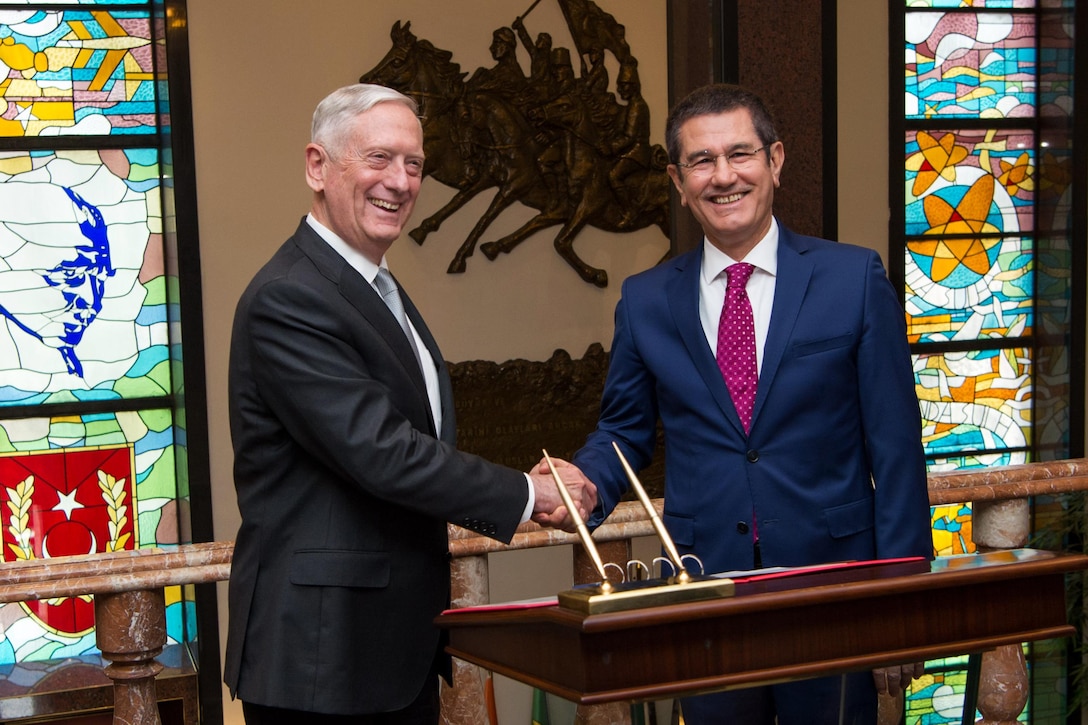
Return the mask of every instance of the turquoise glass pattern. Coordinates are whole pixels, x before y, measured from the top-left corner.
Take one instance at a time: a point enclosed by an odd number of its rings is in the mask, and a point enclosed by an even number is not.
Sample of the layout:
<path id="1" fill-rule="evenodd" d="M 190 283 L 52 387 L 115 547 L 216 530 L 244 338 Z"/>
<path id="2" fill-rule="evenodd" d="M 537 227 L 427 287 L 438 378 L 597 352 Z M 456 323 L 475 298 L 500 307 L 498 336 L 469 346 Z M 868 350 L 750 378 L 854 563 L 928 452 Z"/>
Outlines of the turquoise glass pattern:
<path id="1" fill-rule="evenodd" d="M 905 116 L 909 119 L 926 119 L 936 117 L 1001 118 L 1032 117 L 1035 113 L 1038 69 L 1037 63 L 1035 15 L 1027 13 L 998 13 L 908 12 L 905 23 Z"/>
<path id="2" fill-rule="evenodd" d="M 1036 7 L 1036 0 L 905 0 L 906 8 L 943 8 L 950 9 L 968 7 L 979 9 L 983 8 L 994 9 L 1030 8 Z"/>
<path id="3" fill-rule="evenodd" d="M 1028 347 L 913 355 L 913 362 L 923 424 L 923 443 L 926 453 L 933 456 L 952 456 L 963 452 L 1020 449 L 1030 446 L 1032 429 L 1032 357 Z"/>

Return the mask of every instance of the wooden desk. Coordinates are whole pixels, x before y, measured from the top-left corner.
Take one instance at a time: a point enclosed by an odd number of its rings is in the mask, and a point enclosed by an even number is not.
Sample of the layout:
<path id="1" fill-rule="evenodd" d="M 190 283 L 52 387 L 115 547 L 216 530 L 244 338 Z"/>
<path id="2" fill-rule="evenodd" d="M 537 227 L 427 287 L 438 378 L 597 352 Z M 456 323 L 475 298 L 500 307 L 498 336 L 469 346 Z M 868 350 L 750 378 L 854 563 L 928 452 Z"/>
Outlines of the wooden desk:
<path id="1" fill-rule="evenodd" d="M 651 700 L 977 652 L 1001 645 L 1069 636 L 1075 629 L 1067 623 L 1064 580 L 1065 573 L 1088 568 L 1088 557 L 1020 549 L 924 562 L 888 563 L 738 582 L 734 597 L 610 613 L 586 615 L 556 606 L 502 610 L 460 610 L 439 616 L 436 623 L 449 631 L 451 655 L 583 705 L 626 700 Z"/>

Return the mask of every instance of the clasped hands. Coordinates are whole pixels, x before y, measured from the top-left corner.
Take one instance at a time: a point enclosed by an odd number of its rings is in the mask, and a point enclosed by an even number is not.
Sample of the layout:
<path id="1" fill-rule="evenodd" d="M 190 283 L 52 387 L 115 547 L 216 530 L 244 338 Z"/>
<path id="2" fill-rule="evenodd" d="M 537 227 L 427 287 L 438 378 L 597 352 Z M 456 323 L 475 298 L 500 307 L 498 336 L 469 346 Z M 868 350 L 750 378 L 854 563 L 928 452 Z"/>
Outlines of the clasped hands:
<path id="1" fill-rule="evenodd" d="M 542 458 L 529 472 L 535 494 L 535 502 L 531 519 L 538 524 L 571 532 L 576 531 L 577 522 L 568 510 L 558 489 L 547 460 Z M 564 460 L 552 457 L 551 461 L 564 484 L 581 519 L 586 520 L 597 504 L 597 488 L 582 472 L 579 468 Z"/>

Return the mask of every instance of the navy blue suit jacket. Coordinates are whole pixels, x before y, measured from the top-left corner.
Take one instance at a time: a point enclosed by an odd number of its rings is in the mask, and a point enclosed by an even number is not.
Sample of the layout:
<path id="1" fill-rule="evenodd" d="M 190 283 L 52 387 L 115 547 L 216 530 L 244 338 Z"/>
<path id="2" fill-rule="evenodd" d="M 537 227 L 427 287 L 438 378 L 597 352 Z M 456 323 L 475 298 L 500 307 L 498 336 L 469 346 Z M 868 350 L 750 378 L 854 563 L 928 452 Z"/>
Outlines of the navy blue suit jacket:
<path id="1" fill-rule="evenodd" d="M 681 553 L 698 554 L 708 573 L 749 568 L 754 565 L 753 528 L 757 526 L 763 566 L 791 566 L 880 557 L 933 556 L 919 412 L 901 305 L 876 252 L 863 248 L 794 234 L 783 227 L 780 233 L 776 287 L 750 432 L 745 434 L 700 323 L 698 308 L 702 246 L 625 281 L 616 313 L 614 339 L 598 427 L 572 461 L 598 486 L 599 504 L 589 524 L 599 525 L 629 486 L 611 444 L 616 441 L 636 471 L 648 464 L 654 448 L 656 420 L 664 425 L 666 472 L 664 522 Z"/>

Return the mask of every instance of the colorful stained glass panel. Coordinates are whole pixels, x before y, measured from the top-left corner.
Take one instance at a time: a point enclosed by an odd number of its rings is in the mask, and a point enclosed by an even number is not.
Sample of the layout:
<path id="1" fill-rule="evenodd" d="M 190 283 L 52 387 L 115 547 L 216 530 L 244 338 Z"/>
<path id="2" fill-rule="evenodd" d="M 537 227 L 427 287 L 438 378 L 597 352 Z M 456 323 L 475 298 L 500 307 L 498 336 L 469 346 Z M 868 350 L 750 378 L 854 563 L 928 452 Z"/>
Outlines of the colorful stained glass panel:
<path id="1" fill-rule="evenodd" d="M 928 672 L 913 682 L 907 691 L 904 725 L 937 725 L 961 723 L 967 676 L 965 670 L 938 672 Z"/>
<path id="2" fill-rule="evenodd" d="M 0 153 L 0 405 L 45 403 L 57 399 L 95 400 L 157 396 L 169 394 L 168 306 L 163 251 L 158 152 L 149 148 L 124 150 Z"/>
<path id="3" fill-rule="evenodd" d="M 998 451 L 1024 448 L 1030 444 L 1033 385 L 1031 352 L 1023 348 L 999 350 L 982 350 L 956 353 L 913 355 L 916 385 L 923 422 L 923 444 L 927 454 L 952 456 L 968 451 Z"/>
<path id="4" fill-rule="evenodd" d="M 939 235 L 978 235 L 1011 234 L 1032 230 L 1034 226 L 1033 203 L 1035 198 L 1036 168 L 1033 132 L 1025 130 L 912 130 L 907 132 L 905 143 L 905 230 L 908 236 Z"/>
<path id="5" fill-rule="evenodd" d="M 153 58 L 155 54 L 148 11 L 135 10 L 8 10 L 0 10 L 0 98 L 3 102 L 0 118 L 0 137 L 28 137 L 52 135 L 100 136 L 156 133 L 156 85 Z"/>
<path id="6" fill-rule="evenodd" d="M 972 509 L 970 503 L 931 507 L 931 521 L 934 553 L 938 556 L 947 556 L 974 552 L 975 548 L 972 538 Z"/>
<path id="7" fill-rule="evenodd" d="M 99 5 L 105 6 L 114 5 L 146 5 L 150 4 L 149 0 L 4 0 L 0 3 L 0 7 L 7 5 Z"/>
<path id="8" fill-rule="evenodd" d="M 1049 144 L 1044 140 L 1039 168 L 1038 197 L 1039 201 L 1038 214 L 1040 227 L 1053 232 L 1065 231 L 1071 227 L 1072 219 L 1073 192 L 1072 179 L 1073 166 L 1072 162 L 1073 152 L 1064 139 L 1057 140 L 1065 145 Z"/>
<path id="9" fill-rule="evenodd" d="M 979 118 L 1004 118 L 1031 117 L 1035 114 L 1037 76 L 1035 40 L 1035 18 L 1032 14 L 909 12 L 905 14 L 905 114 L 908 119 L 947 116 Z"/>
<path id="10" fill-rule="evenodd" d="M 1024 464 L 1028 462 L 1026 451 L 1004 451 L 999 453 L 972 453 L 968 452 L 961 455 L 942 456 L 934 458 L 927 463 L 927 471 L 931 473 L 936 472 L 961 471 L 968 469 L 973 469 Z"/>
<path id="11" fill-rule="evenodd" d="M 1073 81 L 1075 56 L 1074 51 L 1075 46 L 1072 36 L 1072 24 L 1067 22 L 1064 15 L 1052 15 L 1048 14 L 1041 17 L 1040 34 L 1044 36 L 1039 53 L 1039 97 L 1040 115 L 1047 117 L 1071 117 L 1073 109 Z"/>
<path id="12" fill-rule="evenodd" d="M 127 446 L 83 447 L 25 453 L 0 453 L 0 497 L 6 519 L 0 531 L 3 561 L 26 561 L 120 551 L 134 549 L 138 540 L 136 528 L 132 448 Z M 23 608 L 45 629 L 69 637 L 80 637 L 94 627 L 93 599 L 89 595 L 23 602 Z"/>
<path id="13" fill-rule="evenodd" d="M 0 420 L 0 484 L 6 561 L 14 551 L 9 544 L 19 545 L 18 533 L 30 529 L 35 521 L 61 526 L 66 537 L 56 539 L 65 549 L 106 536 L 127 548 L 175 546 L 179 543 L 179 506 L 183 506 L 187 491 L 178 491 L 175 476 L 175 428 L 170 410 L 149 410 L 51 418 Z M 96 651 L 93 629 L 70 632 L 44 623 L 42 617 L 33 615 L 23 604 L 0 604 L 0 621 L 5 622 L 0 638 L 0 664 L 91 654 Z M 168 637 L 172 642 L 185 641 L 185 620 L 192 606 L 179 587 L 167 592 Z M 123 457 L 130 473 L 125 477 L 113 463 L 101 466 L 88 474 L 88 465 L 75 466 L 70 477 L 59 463 L 89 456 L 97 462 L 106 455 Z M 32 478 L 31 497 L 42 502 L 46 512 L 36 519 L 21 520 L 21 504 L 13 507 L 11 503 L 28 497 L 27 478 Z M 116 536 L 107 521 L 104 529 L 81 513 L 96 507 L 103 509 L 117 528 Z M 34 547 L 33 534 L 27 542 L 34 558 L 60 553 Z M 108 493 L 100 487 L 99 469 L 114 477 Z M 76 531 L 71 521 L 83 522 L 85 532 Z M 117 479 L 127 477 L 127 488 L 117 486 Z M 114 511 L 112 518 L 107 514 L 112 500 Z"/>
<path id="14" fill-rule="evenodd" d="M 906 0 L 906 8 L 954 8 L 969 7 L 977 9 L 985 8 L 994 9 L 1029 8 L 1035 7 L 1037 0 Z"/>
<path id="15" fill-rule="evenodd" d="M 1031 334 L 1033 330 L 1033 255 L 1031 241 L 1020 237 L 992 238 L 973 239 L 945 238 L 912 240 L 907 242 L 905 260 L 905 305 L 909 341 L 914 342 L 937 342 L 988 339 L 998 337 L 1017 337 Z"/>
<path id="16" fill-rule="evenodd" d="M 904 725 L 959 725 L 963 720 L 963 708 L 967 687 L 967 676 L 968 656 L 960 656 L 927 661 L 925 674 L 912 682 L 906 691 Z M 1032 722 L 1031 715 L 1033 707 L 1029 702 L 1015 722 Z M 968 719 L 974 723 L 978 715 L 977 710 L 975 716 Z"/>

